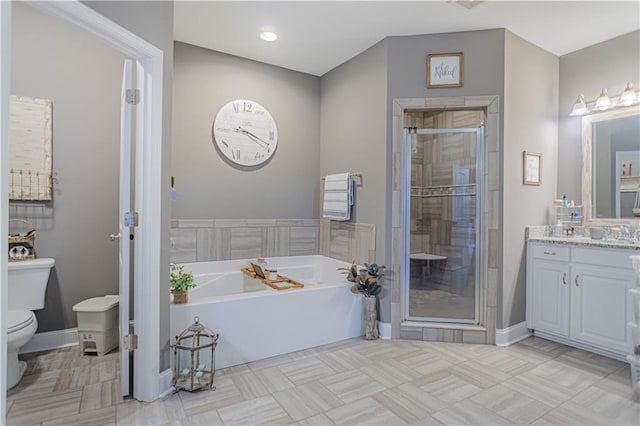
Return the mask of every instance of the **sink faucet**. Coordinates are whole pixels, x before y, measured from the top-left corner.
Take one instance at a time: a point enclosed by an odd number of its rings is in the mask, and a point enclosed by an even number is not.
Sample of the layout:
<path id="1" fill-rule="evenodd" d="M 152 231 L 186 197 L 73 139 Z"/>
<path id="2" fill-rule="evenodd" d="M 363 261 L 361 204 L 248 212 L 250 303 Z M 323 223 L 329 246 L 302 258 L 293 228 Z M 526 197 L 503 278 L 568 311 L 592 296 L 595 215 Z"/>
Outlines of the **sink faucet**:
<path id="1" fill-rule="evenodd" d="M 170 270 L 171 272 L 179 270 L 178 269 L 178 265 L 175 263 L 171 262 L 170 265 Z"/>

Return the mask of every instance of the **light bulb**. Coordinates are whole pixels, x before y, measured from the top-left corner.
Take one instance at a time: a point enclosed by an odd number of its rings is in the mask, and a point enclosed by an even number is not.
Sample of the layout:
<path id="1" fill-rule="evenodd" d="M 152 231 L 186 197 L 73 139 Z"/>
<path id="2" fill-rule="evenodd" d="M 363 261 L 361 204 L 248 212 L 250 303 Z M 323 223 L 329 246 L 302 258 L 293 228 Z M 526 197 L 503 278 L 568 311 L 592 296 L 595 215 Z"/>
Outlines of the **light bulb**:
<path id="1" fill-rule="evenodd" d="M 586 105 L 584 95 L 581 94 L 576 101 L 570 114 L 570 116 L 580 116 L 585 114 L 589 112 L 589 111 Z"/>
<path id="2" fill-rule="evenodd" d="M 596 100 L 596 102 L 594 108 L 595 109 L 600 111 L 604 111 L 608 109 L 611 105 L 611 101 L 608 95 L 607 89 L 603 88 L 601 93 Z"/>
<path id="3" fill-rule="evenodd" d="M 633 104 L 637 101 L 637 96 L 634 90 L 633 91 L 633 86 L 631 82 L 628 82 L 624 90 L 620 96 L 619 100 L 619 104 L 621 104 L 625 106 L 629 106 Z"/>

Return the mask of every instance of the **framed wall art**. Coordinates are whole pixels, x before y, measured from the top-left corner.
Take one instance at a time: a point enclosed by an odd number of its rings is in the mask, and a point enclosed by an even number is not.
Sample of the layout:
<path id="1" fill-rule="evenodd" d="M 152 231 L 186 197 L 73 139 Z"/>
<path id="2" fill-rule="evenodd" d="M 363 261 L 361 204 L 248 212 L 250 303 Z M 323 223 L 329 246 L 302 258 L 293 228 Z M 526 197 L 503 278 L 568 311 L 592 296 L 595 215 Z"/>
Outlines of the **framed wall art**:
<path id="1" fill-rule="evenodd" d="M 427 54 L 427 88 L 450 88 L 463 87 L 463 73 L 464 69 L 462 52 L 451 53 Z"/>
<path id="2" fill-rule="evenodd" d="M 523 185 L 541 185 L 542 181 L 542 154 L 533 152 L 523 151 Z"/>

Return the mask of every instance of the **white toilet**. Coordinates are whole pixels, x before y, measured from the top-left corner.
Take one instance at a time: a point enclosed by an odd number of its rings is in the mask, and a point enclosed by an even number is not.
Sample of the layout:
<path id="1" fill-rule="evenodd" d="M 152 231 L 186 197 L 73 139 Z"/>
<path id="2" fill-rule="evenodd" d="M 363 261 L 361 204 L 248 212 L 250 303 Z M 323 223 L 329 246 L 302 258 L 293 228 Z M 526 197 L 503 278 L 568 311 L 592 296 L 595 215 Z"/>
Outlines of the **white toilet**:
<path id="1" fill-rule="evenodd" d="M 35 333 L 37 328 L 37 321 L 33 312 L 35 310 L 43 309 L 45 302 L 45 293 L 51 269 L 54 265 L 54 259 L 48 258 L 44 258 L 8 263 L 8 281 L 7 344 L 8 348 L 7 369 L 7 390 L 18 384 L 26 370 L 26 362 L 18 360 L 18 353 L 21 347 L 29 341 Z"/>

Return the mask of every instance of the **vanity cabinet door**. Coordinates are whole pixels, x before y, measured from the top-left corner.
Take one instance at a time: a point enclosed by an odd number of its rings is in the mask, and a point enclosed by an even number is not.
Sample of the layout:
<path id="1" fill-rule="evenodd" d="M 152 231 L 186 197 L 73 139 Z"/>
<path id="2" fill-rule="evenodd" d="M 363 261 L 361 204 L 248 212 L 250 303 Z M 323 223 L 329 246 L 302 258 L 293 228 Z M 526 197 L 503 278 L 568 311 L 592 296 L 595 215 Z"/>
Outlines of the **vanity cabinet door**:
<path id="1" fill-rule="evenodd" d="M 575 264 L 572 266 L 571 293 L 571 338 L 595 345 L 611 351 L 621 353 L 631 353 L 632 348 L 627 323 L 633 319 L 632 304 L 628 296 L 628 290 L 635 286 L 635 276 L 632 270 Z"/>
<path id="2" fill-rule="evenodd" d="M 532 261 L 531 278 L 528 294 L 532 299 L 528 305 L 531 314 L 527 326 L 535 330 L 544 331 L 567 337 L 569 336 L 569 291 L 570 270 L 569 263 L 535 259 Z"/>

